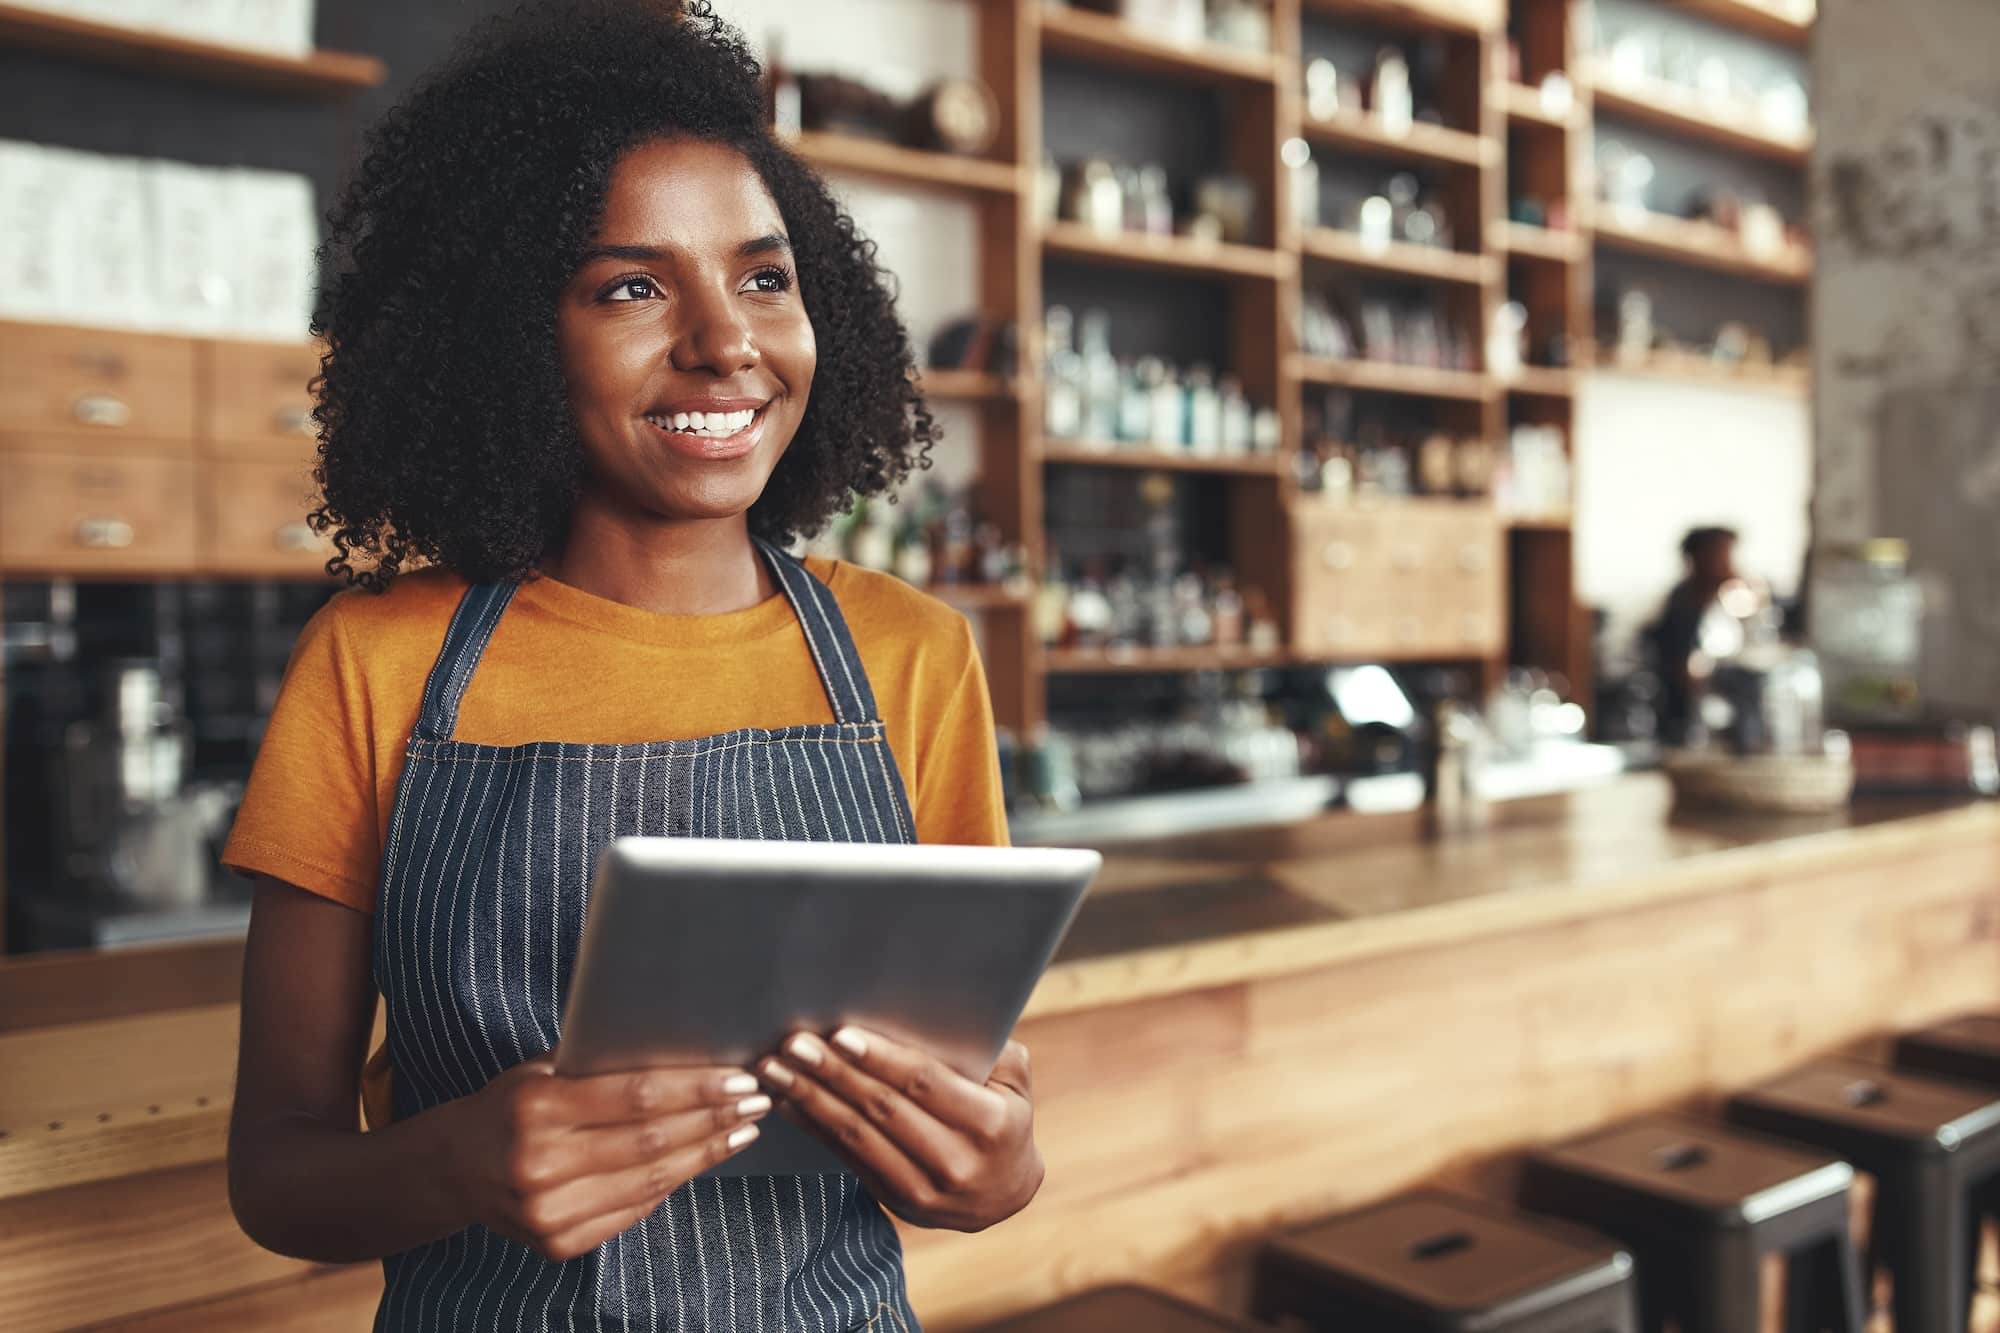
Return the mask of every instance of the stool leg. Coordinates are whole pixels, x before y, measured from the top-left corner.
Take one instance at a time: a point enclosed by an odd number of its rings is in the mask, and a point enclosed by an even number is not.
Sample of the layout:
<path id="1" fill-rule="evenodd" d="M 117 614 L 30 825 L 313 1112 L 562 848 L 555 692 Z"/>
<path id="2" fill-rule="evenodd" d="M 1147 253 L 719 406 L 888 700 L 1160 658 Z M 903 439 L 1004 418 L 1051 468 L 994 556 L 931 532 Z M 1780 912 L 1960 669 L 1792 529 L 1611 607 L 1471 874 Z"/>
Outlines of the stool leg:
<path id="1" fill-rule="evenodd" d="M 1759 1333 L 1761 1321 L 1760 1255 L 1744 1233 L 1706 1236 L 1695 1253 L 1681 1333 Z"/>
<path id="2" fill-rule="evenodd" d="M 1862 1333 L 1868 1315 L 1861 1268 L 1852 1240 L 1844 1229 L 1827 1239 L 1792 1253 L 1787 1264 L 1785 1323 L 1786 1333 Z"/>
<path id="3" fill-rule="evenodd" d="M 1892 1273 L 1895 1327 L 1901 1333 L 1965 1333 L 1969 1317 L 1968 1232 L 1973 1230 L 1966 1190 L 1941 1164 L 1927 1164 L 1904 1177 L 1879 1182 L 1882 1205 L 1879 1210 L 1880 1254 Z"/>

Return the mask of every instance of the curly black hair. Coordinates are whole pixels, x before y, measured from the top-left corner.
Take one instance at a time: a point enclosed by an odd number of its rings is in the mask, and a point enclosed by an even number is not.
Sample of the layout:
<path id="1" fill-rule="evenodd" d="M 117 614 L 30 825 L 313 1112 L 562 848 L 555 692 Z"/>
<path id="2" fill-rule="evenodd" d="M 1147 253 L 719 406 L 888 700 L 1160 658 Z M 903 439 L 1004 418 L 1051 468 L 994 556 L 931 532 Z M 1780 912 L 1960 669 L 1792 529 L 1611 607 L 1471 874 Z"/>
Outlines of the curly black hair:
<path id="1" fill-rule="evenodd" d="M 739 34 L 700 0 L 569 0 L 528 6 L 484 24 L 370 132 L 363 161 L 330 217 L 313 328 L 326 342 L 317 389 L 321 502 L 310 519 L 337 547 L 327 570 L 379 592 L 409 563 L 434 562 L 475 581 L 525 580 L 564 539 L 585 468 L 556 349 L 556 302 L 599 224 L 612 167 L 627 149 L 661 138 L 686 137 L 727 144 L 744 154 L 773 196 L 789 235 L 819 353 L 810 399 L 795 437 L 748 516 L 752 532 L 781 544 L 814 533 L 853 496 L 881 494 L 927 463 L 938 431 L 918 388 L 910 344 L 874 250 L 817 176 L 775 139 L 765 120 L 760 68 Z"/>

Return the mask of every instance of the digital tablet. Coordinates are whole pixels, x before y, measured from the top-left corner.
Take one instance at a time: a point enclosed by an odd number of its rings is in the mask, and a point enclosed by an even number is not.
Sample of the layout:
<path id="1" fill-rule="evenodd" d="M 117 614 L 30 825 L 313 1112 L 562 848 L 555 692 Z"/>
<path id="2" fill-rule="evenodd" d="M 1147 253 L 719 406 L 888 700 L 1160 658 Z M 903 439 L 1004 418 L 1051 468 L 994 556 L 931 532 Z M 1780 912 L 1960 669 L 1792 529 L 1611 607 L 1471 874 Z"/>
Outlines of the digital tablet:
<path id="1" fill-rule="evenodd" d="M 820 1034 L 850 1023 L 923 1048 L 971 1079 L 986 1079 L 1102 862 L 1089 850 L 625 837 L 608 845 L 596 865 L 556 1054 L 557 1073 L 581 1075 L 693 1064 L 753 1065 L 798 1030 Z M 713 1172 L 720 1175 L 809 1174 L 843 1169 L 837 1159 L 808 1134 L 773 1114 L 756 1142 Z"/>

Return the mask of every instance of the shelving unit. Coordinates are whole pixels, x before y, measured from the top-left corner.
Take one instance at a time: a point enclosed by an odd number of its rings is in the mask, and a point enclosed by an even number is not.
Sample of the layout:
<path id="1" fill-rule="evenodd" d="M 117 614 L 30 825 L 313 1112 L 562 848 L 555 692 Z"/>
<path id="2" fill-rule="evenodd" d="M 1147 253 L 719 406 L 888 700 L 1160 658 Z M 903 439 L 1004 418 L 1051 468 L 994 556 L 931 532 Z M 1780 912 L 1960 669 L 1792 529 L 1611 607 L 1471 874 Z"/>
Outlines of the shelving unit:
<path id="1" fill-rule="evenodd" d="M 1073 442 L 1052 442 L 1044 445 L 1041 461 L 1049 464 L 1135 468 L 1174 472 L 1221 474 L 1251 477 L 1277 477 L 1283 464 L 1279 458 L 1267 455 L 1235 456 L 1206 456 L 1121 444 L 1094 444 Z"/>
<path id="2" fill-rule="evenodd" d="M 1121 18 L 1084 10 L 1048 7 L 1039 16 L 1042 49 L 1049 53 L 1183 81 L 1214 84 L 1240 83 L 1274 85 L 1280 77 L 1276 57 L 1209 43 L 1185 46 L 1153 36 Z"/>
<path id="3" fill-rule="evenodd" d="M 943 401 L 988 402 L 1015 402 L 1020 396 L 1020 385 L 989 373 L 968 370 L 930 368 L 921 373 L 921 388 L 928 398 Z"/>
<path id="4" fill-rule="evenodd" d="M 1127 267 L 1165 269 L 1198 276 L 1253 279 L 1274 282 L 1286 276 L 1292 266 L 1290 256 L 1276 250 L 1225 242 L 1205 242 L 1182 237 L 1129 232 L 1105 235 L 1073 222 L 1059 222 L 1046 225 L 1042 239 L 1045 254 Z"/>
<path id="5" fill-rule="evenodd" d="M 1802 169 L 1809 161 L 1813 143 L 1811 134 L 1790 137 L 1759 127 L 1755 106 L 1715 107 L 1680 85 L 1657 79 L 1637 80 L 1615 78 L 1600 68 L 1590 75 L 1594 105 L 1600 113 L 1609 113 L 1724 149 L 1744 152 Z"/>
<path id="6" fill-rule="evenodd" d="M 278 95 L 306 98 L 339 98 L 379 84 L 387 77 L 384 63 L 372 57 L 335 51 L 316 51 L 299 58 L 89 20 L 16 5 L 0 4 L 0 46 L 37 51 L 91 62 Z"/>
<path id="7" fill-rule="evenodd" d="M 1496 252 L 1510 258 L 1538 259 L 1560 264 L 1579 263 L 1588 256 L 1588 239 L 1574 231 L 1561 231 L 1511 222 L 1496 222 L 1489 230 L 1490 243 Z"/>
<path id="8" fill-rule="evenodd" d="M 1812 24 L 1809 18 L 1800 17 L 1800 6 L 1775 4 L 1770 0 L 1678 0 L 1680 6 L 1688 12 L 1769 40 L 1803 49 L 1809 44 Z"/>
<path id="9" fill-rule="evenodd" d="M 1634 216 L 1600 210 L 1593 221 L 1593 234 L 1600 245 L 1773 284 L 1802 286 L 1810 279 L 1812 268 L 1810 253 L 1800 250 L 1772 257 L 1751 254 L 1733 234 L 1714 224 L 1660 215 Z"/>
<path id="10" fill-rule="evenodd" d="M 1356 270 L 1420 279 L 1479 286 L 1495 281 L 1499 263 L 1491 256 L 1395 242 L 1373 247 L 1353 233 L 1322 227 L 1306 231 L 1302 245 L 1303 254 L 1309 259 Z"/>
<path id="11" fill-rule="evenodd" d="M 1334 118 L 1304 120 L 1300 134 L 1313 146 L 1397 160 L 1448 166 L 1479 167 L 1495 163 L 1501 152 L 1496 142 L 1482 135 L 1421 123 L 1415 124 L 1402 134 L 1392 133 L 1373 117 L 1366 115 L 1345 115 Z"/>
<path id="12" fill-rule="evenodd" d="M 1497 397 L 1501 388 L 1496 380 L 1483 373 L 1362 360 L 1345 361 L 1319 357 L 1299 356 L 1293 360 L 1292 373 L 1303 383 L 1409 397 L 1486 404 Z"/>
<path id="13" fill-rule="evenodd" d="M 1546 108 L 1540 90 L 1522 84 L 1500 83 L 1495 86 L 1492 99 L 1509 120 L 1562 130 L 1579 130 L 1588 123 L 1581 106 L 1575 106 L 1563 114 L 1553 113 Z"/>
<path id="14" fill-rule="evenodd" d="M 1024 174 L 1018 165 L 952 154 L 919 150 L 851 135 L 807 130 L 793 137 L 790 147 L 807 161 L 820 168 L 853 172 L 897 184 L 947 190 L 969 190 L 1008 194 L 1022 191 Z"/>

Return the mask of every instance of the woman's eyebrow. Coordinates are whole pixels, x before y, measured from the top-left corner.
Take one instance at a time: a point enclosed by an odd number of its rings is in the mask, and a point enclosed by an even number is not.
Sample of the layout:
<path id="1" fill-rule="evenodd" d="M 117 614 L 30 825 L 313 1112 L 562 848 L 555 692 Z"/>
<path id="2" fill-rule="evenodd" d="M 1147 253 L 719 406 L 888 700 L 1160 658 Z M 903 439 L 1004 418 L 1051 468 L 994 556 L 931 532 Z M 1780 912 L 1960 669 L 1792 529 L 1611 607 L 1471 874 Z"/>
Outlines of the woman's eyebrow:
<path id="1" fill-rule="evenodd" d="M 585 264 L 604 259 L 649 263 L 664 263 L 671 259 L 672 251 L 661 247 L 627 244 L 604 244 L 591 247 L 583 254 L 581 263 Z M 738 258 L 750 258 L 774 253 L 791 254 L 792 248 L 788 238 L 780 233 L 772 232 L 745 242 L 737 249 Z"/>

